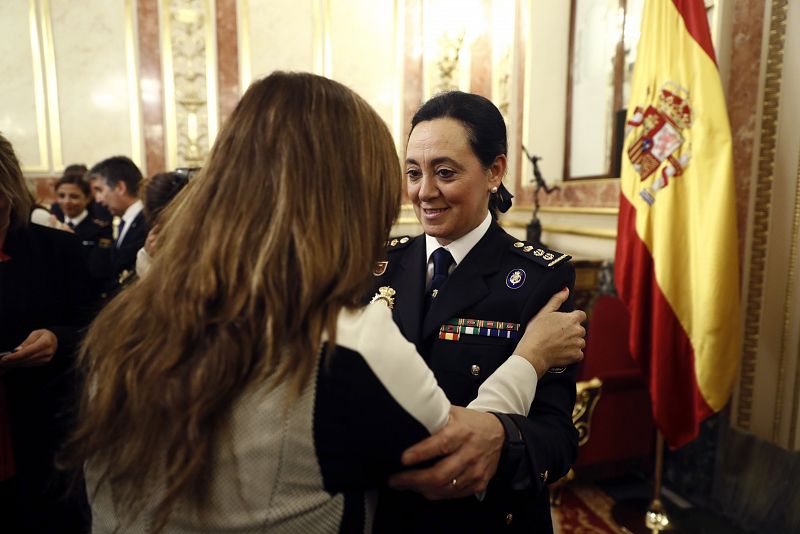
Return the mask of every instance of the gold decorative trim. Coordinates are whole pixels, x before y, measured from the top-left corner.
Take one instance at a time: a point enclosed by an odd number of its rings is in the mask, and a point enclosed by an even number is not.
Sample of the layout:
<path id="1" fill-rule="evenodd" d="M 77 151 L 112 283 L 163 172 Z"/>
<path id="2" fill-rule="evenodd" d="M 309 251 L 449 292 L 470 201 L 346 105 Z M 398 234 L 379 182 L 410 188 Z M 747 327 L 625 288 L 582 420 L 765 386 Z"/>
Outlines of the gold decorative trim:
<path id="1" fill-rule="evenodd" d="M 50 4 L 49 0 L 40 0 L 43 30 L 42 34 L 45 80 L 47 95 L 50 141 L 52 156 L 53 171 L 63 169 L 63 162 L 61 144 L 60 114 L 59 109 L 57 73 L 56 68 L 52 26 Z"/>
<path id="2" fill-rule="evenodd" d="M 561 213 L 587 215 L 608 215 L 617 216 L 619 212 L 619 209 L 614 207 L 593 207 L 589 206 L 585 207 L 581 206 L 542 206 L 539 211 L 542 213 Z M 512 207 L 509 211 L 509 213 L 523 213 L 532 214 L 533 208 L 526 207 L 522 208 L 516 208 Z"/>
<path id="3" fill-rule="evenodd" d="M 571 178 L 567 180 L 562 180 L 558 185 L 561 187 L 575 186 L 579 185 L 594 184 L 602 185 L 603 184 L 613 183 L 618 184 L 620 179 L 619 177 L 611 177 L 609 178 Z"/>
<path id="4" fill-rule="evenodd" d="M 392 111 L 392 121 L 391 130 L 395 143 L 396 150 L 399 156 L 403 153 L 403 118 L 404 102 L 403 93 L 404 71 L 404 44 L 403 33 L 400 25 L 405 16 L 404 6 L 400 0 L 393 0 L 393 34 L 392 41 L 394 48 L 394 59 L 395 63 L 394 67 L 396 83 L 394 87 L 394 95 Z"/>
<path id="5" fill-rule="evenodd" d="M 140 97 L 136 50 L 135 28 L 134 24 L 135 16 L 135 8 L 133 0 L 125 0 L 124 8 L 125 12 L 125 40 L 127 75 L 128 81 L 130 127 L 132 159 L 139 167 L 145 170 L 143 163 L 142 139 Z"/>
<path id="6" fill-rule="evenodd" d="M 208 147 L 207 152 L 209 152 L 214 143 L 218 130 L 219 111 L 218 102 L 218 61 L 216 31 L 216 5 L 215 0 L 204 0 L 205 16 L 204 22 L 205 38 L 206 80 L 207 138 Z"/>
<path id="7" fill-rule="evenodd" d="M 23 171 L 27 173 L 46 173 L 49 169 L 46 111 L 44 79 L 43 75 L 42 58 L 37 17 L 36 0 L 29 0 L 29 28 L 31 43 L 31 49 L 36 121 L 40 160 L 38 166 L 33 167 L 23 165 Z"/>
<path id="8" fill-rule="evenodd" d="M 603 229 L 579 227 L 575 226 L 554 225 L 542 224 L 542 231 L 545 232 L 595 238 L 616 240 L 617 236 L 617 229 Z M 528 223 L 523 221 L 515 221 L 500 221 L 500 226 L 507 228 L 527 228 Z"/>
<path id="9" fill-rule="evenodd" d="M 792 326 L 798 323 L 793 317 L 793 310 L 795 302 L 795 281 L 797 277 L 798 251 L 798 243 L 800 239 L 800 157 L 798 163 L 795 187 L 795 196 L 792 222 L 791 243 L 785 298 L 784 305 L 785 306 L 783 332 L 781 343 L 781 367 L 788 358 L 789 346 Z M 792 445 L 792 450 L 797 450 L 797 425 L 800 400 L 800 340 L 798 340 L 798 355 L 795 361 L 795 375 L 789 437 Z"/>
<path id="10" fill-rule="evenodd" d="M 587 443 L 590 437 L 591 427 L 591 419 L 596 405 L 602 394 L 602 382 L 598 377 L 594 377 L 590 380 L 577 382 L 576 387 L 576 399 L 572 414 L 572 420 L 575 427 L 578 432 L 579 438 L 578 446 L 582 446 Z"/>
<path id="11" fill-rule="evenodd" d="M 240 78 L 241 82 L 239 91 L 243 94 L 251 84 L 252 79 L 250 21 L 249 0 L 237 0 L 237 9 L 238 25 L 237 32 L 239 36 L 239 62 Z"/>
<path id="12" fill-rule="evenodd" d="M 218 128 L 217 61 L 214 0 L 159 0 L 159 16 L 161 24 L 163 77 L 164 81 L 167 148 L 167 167 L 202 165 L 217 133 Z M 202 57 L 203 64 L 197 62 Z"/>
<path id="13" fill-rule="evenodd" d="M 594 238 L 616 240 L 617 236 L 617 229 L 600 229 L 571 226 L 553 225 L 544 224 L 542 230 L 545 232 Z M 526 228 L 528 223 L 522 221 L 508 220 L 502 220 L 498 222 L 502 228 Z M 419 221 L 414 217 L 399 217 L 395 223 L 397 225 L 420 225 Z"/>
<path id="14" fill-rule="evenodd" d="M 314 73 L 320 75 L 330 78 L 332 73 L 331 62 L 331 44 L 330 40 L 331 28 L 331 11 L 330 0 L 315 0 L 313 6 L 314 31 L 313 36 L 313 57 Z"/>
<path id="15" fill-rule="evenodd" d="M 178 154 L 176 103 L 172 45 L 170 17 L 167 4 L 168 0 L 158 0 L 158 12 L 160 25 L 162 66 L 164 90 L 165 124 L 167 145 L 166 150 L 166 164 L 168 169 L 177 168 Z"/>
<path id="16" fill-rule="evenodd" d="M 743 347 L 739 386 L 739 400 L 737 410 L 737 425 L 744 430 L 749 430 L 751 422 L 756 364 L 763 296 L 767 239 L 771 202 L 777 129 L 777 123 L 783 60 L 783 50 L 786 24 L 787 0 L 771 0 L 771 15 L 765 75 L 758 162 L 755 184 L 753 189 L 754 201 L 751 250 L 745 253 L 749 258 L 750 264 L 746 292 L 746 310 L 744 326 Z"/>

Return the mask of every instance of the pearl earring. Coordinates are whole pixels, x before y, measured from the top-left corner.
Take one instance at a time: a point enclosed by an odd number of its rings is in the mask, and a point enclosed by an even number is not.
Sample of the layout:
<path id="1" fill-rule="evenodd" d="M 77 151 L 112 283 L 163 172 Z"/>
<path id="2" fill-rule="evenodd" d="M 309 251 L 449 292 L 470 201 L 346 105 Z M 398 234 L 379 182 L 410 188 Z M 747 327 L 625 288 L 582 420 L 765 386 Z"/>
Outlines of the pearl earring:
<path id="1" fill-rule="evenodd" d="M 492 194 L 496 194 L 498 192 L 498 188 L 495 186 L 491 188 L 490 191 Z"/>

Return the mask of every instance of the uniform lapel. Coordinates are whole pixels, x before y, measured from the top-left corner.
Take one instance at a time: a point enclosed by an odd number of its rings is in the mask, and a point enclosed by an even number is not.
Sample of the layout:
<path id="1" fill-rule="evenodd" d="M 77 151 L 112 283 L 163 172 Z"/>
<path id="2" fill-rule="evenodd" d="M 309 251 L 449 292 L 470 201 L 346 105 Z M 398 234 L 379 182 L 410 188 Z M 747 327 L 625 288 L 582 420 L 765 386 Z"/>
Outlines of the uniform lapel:
<path id="1" fill-rule="evenodd" d="M 420 340 L 420 332 L 422 320 L 426 261 L 425 254 L 425 239 L 423 234 L 412 242 L 400 260 L 400 271 L 394 280 L 396 293 L 394 314 L 396 322 L 400 324 L 402 333 L 406 339 L 415 344 Z"/>
<path id="2" fill-rule="evenodd" d="M 491 290 L 485 279 L 498 270 L 505 243 L 505 239 L 498 239 L 498 233 L 503 232 L 494 221 L 484 236 L 473 248 L 453 272 L 442 287 L 437 298 L 433 302 L 422 323 L 422 339 L 426 339 L 438 329 L 444 321 L 453 317 L 460 311 L 485 298 Z"/>

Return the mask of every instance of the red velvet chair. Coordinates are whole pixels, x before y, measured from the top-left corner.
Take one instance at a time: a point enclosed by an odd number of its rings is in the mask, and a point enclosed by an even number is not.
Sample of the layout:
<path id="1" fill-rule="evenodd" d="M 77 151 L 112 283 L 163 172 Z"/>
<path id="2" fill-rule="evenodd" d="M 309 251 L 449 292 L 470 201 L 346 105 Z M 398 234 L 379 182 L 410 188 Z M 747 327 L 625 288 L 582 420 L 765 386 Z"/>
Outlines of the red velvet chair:
<path id="1" fill-rule="evenodd" d="M 649 394 L 638 367 L 630 354 L 628 346 L 629 315 L 625 306 L 619 298 L 609 295 L 600 295 L 594 300 L 590 315 L 584 361 L 578 375 L 578 381 L 587 381 L 597 377 L 602 383 L 602 393 L 591 416 L 590 433 L 588 440 L 580 449 L 574 468 L 577 474 L 599 478 L 621 475 L 633 469 L 648 469 L 652 463 L 655 431 Z"/>

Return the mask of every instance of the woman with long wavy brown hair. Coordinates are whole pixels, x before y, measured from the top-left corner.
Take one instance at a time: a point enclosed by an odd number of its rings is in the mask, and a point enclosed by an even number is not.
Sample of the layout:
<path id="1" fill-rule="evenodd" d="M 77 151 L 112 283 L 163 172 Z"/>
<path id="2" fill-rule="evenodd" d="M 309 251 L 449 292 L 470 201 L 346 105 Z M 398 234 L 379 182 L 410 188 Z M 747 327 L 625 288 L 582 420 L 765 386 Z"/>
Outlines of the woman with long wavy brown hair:
<path id="1" fill-rule="evenodd" d="M 368 530 L 363 491 L 384 484 L 388 474 L 399 469 L 402 449 L 452 423 L 451 407 L 413 347 L 403 340 L 383 302 L 364 306 L 361 302 L 399 206 L 401 180 L 398 160 L 388 128 L 366 102 L 341 84 L 310 74 L 275 73 L 251 86 L 222 130 L 203 169 L 164 214 L 168 221 L 159 237 L 159 253 L 147 275 L 119 295 L 101 313 L 88 331 L 81 356 L 87 372 L 79 427 L 66 454 L 67 464 L 85 466 L 95 531 L 244 532 L 323 532 Z M 557 363 L 544 357 L 542 339 L 521 339 L 519 353 L 484 390 L 479 409 L 524 409 L 535 389 L 534 365 Z M 534 377 L 522 387 L 507 383 L 511 377 Z"/>

